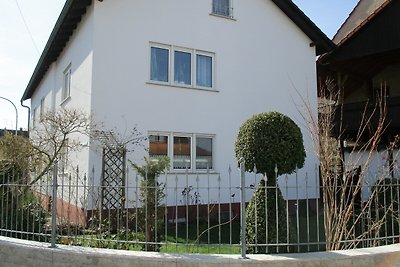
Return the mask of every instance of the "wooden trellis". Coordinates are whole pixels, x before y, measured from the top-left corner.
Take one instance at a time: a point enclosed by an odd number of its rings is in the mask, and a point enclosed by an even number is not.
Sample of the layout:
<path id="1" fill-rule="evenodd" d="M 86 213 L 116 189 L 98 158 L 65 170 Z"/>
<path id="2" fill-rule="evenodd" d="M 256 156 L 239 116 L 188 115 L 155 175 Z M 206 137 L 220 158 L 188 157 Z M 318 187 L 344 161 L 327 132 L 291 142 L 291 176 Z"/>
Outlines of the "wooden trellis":
<path id="1" fill-rule="evenodd" d="M 115 210 L 124 208 L 125 201 L 125 191 L 126 149 L 122 147 L 103 147 L 102 178 L 102 209 L 108 209 Z"/>

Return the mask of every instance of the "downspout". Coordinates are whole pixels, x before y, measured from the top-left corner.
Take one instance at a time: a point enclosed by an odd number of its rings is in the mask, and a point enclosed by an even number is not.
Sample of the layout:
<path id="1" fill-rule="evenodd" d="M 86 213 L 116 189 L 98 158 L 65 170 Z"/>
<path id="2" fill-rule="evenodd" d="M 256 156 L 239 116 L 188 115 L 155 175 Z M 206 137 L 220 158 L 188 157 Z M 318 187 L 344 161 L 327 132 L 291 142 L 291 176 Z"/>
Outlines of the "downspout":
<path id="1" fill-rule="evenodd" d="M 23 104 L 23 100 L 21 98 L 20 102 L 21 106 L 28 109 L 28 136 L 29 138 L 30 124 L 30 115 L 31 111 L 30 107 Z"/>

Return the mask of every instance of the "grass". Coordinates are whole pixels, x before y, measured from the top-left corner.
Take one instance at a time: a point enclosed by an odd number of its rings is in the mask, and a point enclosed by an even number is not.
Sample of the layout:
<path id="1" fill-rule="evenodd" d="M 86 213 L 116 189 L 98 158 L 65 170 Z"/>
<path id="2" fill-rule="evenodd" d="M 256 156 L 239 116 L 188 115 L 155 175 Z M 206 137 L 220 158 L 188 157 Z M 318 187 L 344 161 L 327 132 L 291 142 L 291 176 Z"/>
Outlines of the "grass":
<path id="1" fill-rule="evenodd" d="M 161 245 L 160 252 L 169 253 L 189 253 L 212 254 L 240 254 L 240 225 L 237 221 L 220 226 L 216 225 L 207 226 L 207 223 L 181 224 L 168 226 L 165 236 L 165 228 L 160 231 L 161 235 L 158 241 Z M 72 238 L 68 237 L 59 237 L 59 243 L 93 247 L 116 249 L 122 249 L 138 251 L 143 250 L 144 244 L 139 241 L 144 239 L 143 234 L 135 234 L 131 232 L 118 234 L 100 236 L 93 234 L 80 235 Z M 320 242 L 324 242 L 323 231 L 323 216 L 318 217 L 319 227 L 317 231 L 317 216 L 311 214 L 307 224 L 306 217 L 299 217 L 299 235 L 297 239 L 297 221 L 295 217 L 290 218 L 291 227 L 290 230 L 294 232 L 294 238 L 291 238 L 291 252 L 303 252 L 324 250 L 325 245 L 307 245 L 306 242 L 318 242 L 317 236 L 320 235 Z"/>

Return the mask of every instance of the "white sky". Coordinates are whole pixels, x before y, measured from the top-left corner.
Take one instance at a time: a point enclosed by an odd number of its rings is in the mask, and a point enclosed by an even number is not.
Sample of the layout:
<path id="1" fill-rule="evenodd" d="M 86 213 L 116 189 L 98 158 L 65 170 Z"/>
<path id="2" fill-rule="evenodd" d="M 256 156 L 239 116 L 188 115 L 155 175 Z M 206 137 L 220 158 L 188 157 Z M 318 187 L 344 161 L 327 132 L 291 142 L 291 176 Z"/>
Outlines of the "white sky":
<path id="1" fill-rule="evenodd" d="M 0 0 L 0 96 L 9 99 L 14 103 L 18 110 L 18 128 L 22 127 L 26 129 L 28 122 L 28 114 L 26 108 L 21 107 L 20 100 L 25 89 L 33 72 L 37 62 L 64 4 L 66 0 Z M 330 37 L 332 37 L 354 7 L 358 1 L 356 0 L 293 0 L 314 22 L 324 32 Z M 0 99 L 0 128 L 15 129 L 15 111 L 12 105 L 7 101 Z M 25 101 L 24 104 L 30 106 L 29 101 Z M 19 6 L 23 15 L 23 19 L 18 8 Z M 29 33 L 25 26 L 24 19 L 28 27 Z M 39 52 L 36 50 L 35 44 Z"/>

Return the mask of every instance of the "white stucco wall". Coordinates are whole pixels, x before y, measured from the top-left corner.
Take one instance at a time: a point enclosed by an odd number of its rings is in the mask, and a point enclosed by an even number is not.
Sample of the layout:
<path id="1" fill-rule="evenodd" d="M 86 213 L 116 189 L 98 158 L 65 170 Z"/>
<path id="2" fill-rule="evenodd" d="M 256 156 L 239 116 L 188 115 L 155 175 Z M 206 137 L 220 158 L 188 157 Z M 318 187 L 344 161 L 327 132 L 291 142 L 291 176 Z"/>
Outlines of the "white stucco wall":
<path id="1" fill-rule="evenodd" d="M 151 131 L 215 134 L 213 151 L 214 161 L 214 171 L 226 180 L 228 167 L 237 168 L 233 148 L 238 129 L 243 122 L 255 114 L 267 111 L 279 111 L 289 116 L 302 128 L 308 155 L 306 165 L 300 176 L 304 176 L 306 171 L 315 174 L 315 158 L 299 108 L 302 102 L 298 96 L 300 94 L 315 106 L 316 99 L 315 47 L 310 47 L 311 40 L 271 1 L 257 0 L 249 4 L 242 1 L 234 1 L 234 20 L 211 16 L 211 1 L 168 1 L 122 0 L 110 2 L 94 2 L 94 19 L 92 109 L 97 119 L 104 122 L 105 128 L 118 130 L 124 132 L 136 125 L 144 135 Z M 207 51 L 215 53 L 215 91 L 209 91 L 157 85 L 149 83 L 150 71 L 150 42 L 155 42 Z M 138 149 L 128 157 L 135 162 L 141 162 L 146 151 Z M 90 164 L 99 169 L 101 161 L 99 157 L 91 157 Z M 289 191 L 289 198 L 297 198 L 292 187 Z M 316 191 L 307 193 L 311 199 L 316 196 Z M 304 198 L 305 194 L 300 193 L 298 197 Z M 255 181 L 250 177 L 249 184 Z"/>
<path id="2" fill-rule="evenodd" d="M 62 109 L 76 109 L 82 111 L 89 116 L 91 112 L 90 104 L 90 100 L 92 84 L 92 76 L 93 18 L 93 8 L 88 8 L 87 13 L 82 20 L 56 61 L 52 63 L 33 95 L 31 99 L 32 112 L 36 107 L 36 127 L 41 127 L 39 118 L 41 99 L 45 96 L 45 111 L 49 111 L 56 112 Z M 68 164 L 65 168 L 64 172 L 71 176 L 73 183 L 76 184 L 76 168 L 79 167 L 80 173 L 88 173 L 88 157 L 89 149 L 85 148 L 77 152 L 69 150 Z M 71 77 L 70 98 L 63 101 L 61 96 L 62 92 L 64 72 L 69 65 L 71 69 Z M 88 137 L 81 135 L 74 135 L 69 137 L 70 141 L 79 140 L 82 145 L 86 145 L 89 141 Z M 67 188 L 67 185 L 61 185 L 68 182 L 67 175 L 63 177 L 59 176 L 59 182 L 60 186 L 59 195 L 62 195 L 63 188 Z M 77 194 L 73 193 L 73 199 L 69 198 L 71 202 L 75 203 L 75 195 L 79 198 L 78 202 L 80 205 L 83 192 L 82 188 Z M 83 175 L 78 181 L 78 183 L 83 183 Z M 31 128 L 33 125 L 33 118 L 31 118 Z M 58 169 L 61 170 L 61 164 Z"/>
<path id="3" fill-rule="evenodd" d="M 234 144 L 240 125 L 254 114 L 269 111 L 278 111 L 292 118 L 302 129 L 307 153 L 306 166 L 299 171 L 298 180 L 289 176 L 288 187 L 282 189 L 284 197 L 290 199 L 319 197 L 316 188 L 315 169 L 316 159 L 308 131 L 303 118 L 302 96 L 312 107 L 316 107 L 316 88 L 315 47 L 310 46 L 311 41 L 272 1 L 256 0 L 249 4 L 243 1 L 233 0 L 233 20 L 210 15 L 212 1 L 180 0 L 120 0 L 116 1 L 94 1 L 57 61 L 50 68 L 32 99 L 32 107 L 37 106 L 42 96 L 47 94 L 54 110 L 60 107 L 62 73 L 70 63 L 72 71 L 71 98 L 61 105 L 66 108 L 79 108 L 92 113 L 104 130 L 114 130 L 124 136 L 136 125 L 144 136 L 153 131 L 190 134 L 209 134 L 214 136 L 213 151 L 213 170 L 210 175 L 190 171 L 187 175 L 176 171 L 172 174 L 178 177 L 180 186 L 195 185 L 199 179 L 199 186 L 218 186 L 218 176 L 224 186 L 230 185 L 234 187 L 239 185 L 239 174 L 234 153 Z M 150 82 L 150 42 L 201 50 L 214 53 L 214 74 L 215 90 L 201 90 L 155 84 Z M 99 184 L 101 175 L 101 150 L 97 143 L 92 142 L 89 149 L 71 158 L 80 166 L 81 173 L 88 173 L 88 180 Z M 140 147 L 127 154 L 130 160 L 141 164 L 147 152 Z M 226 193 L 221 197 L 214 196 L 210 201 L 228 202 L 230 198 Z M 248 174 L 247 185 L 258 183 L 252 174 Z M 309 191 L 304 190 L 306 172 L 308 176 Z M 286 185 L 285 178 L 280 177 L 280 186 Z M 228 173 L 229 165 L 233 169 L 230 181 Z M 173 196 L 170 204 L 178 204 Z M 130 185 L 134 185 L 133 177 Z"/>

